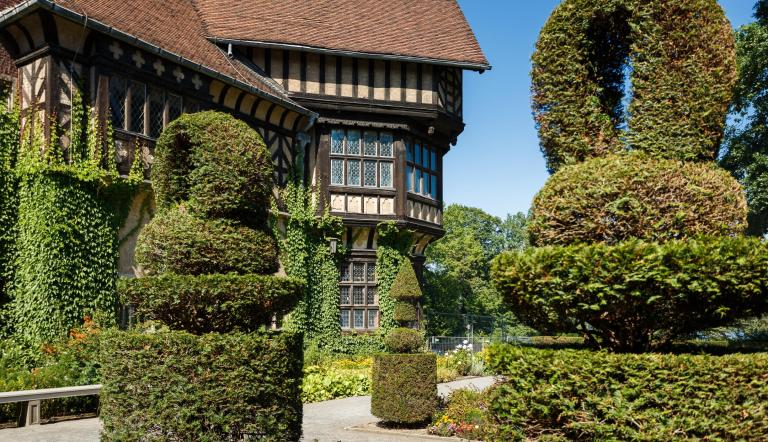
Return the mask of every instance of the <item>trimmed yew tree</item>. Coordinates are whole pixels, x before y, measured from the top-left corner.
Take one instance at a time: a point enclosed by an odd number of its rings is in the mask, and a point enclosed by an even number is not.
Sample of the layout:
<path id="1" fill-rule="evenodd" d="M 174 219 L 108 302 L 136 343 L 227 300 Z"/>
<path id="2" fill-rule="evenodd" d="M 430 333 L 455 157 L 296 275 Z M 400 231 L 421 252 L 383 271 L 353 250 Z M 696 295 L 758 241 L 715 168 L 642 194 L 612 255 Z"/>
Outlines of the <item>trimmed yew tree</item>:
<path id="1" fill-rule="evenodd" d="M 660 348 L 680 336 L 768 311 L 768 270 L 763 243 L 741 238 L 746 228 L 747 206 L 743 191 L 736 180 L 714 164 L 723 134 L 726 114 L 735 78 L 735 57 L 733 31 L 716 0 L 565 0 L 557 7 L 542 30 L 533 59 L 533 106 L 543 152 L 552 176 L 534 201 L 529 232 L 532 244 L 541 248 L 503 254 L 493 262 L 492 279 L 526 324 L 545 332 L 582 332 L 590 344 L 618 351 L 645 351 Z M 626 108 L 624 90 L 631 90 Z"/>
<path id="2" fill-rule="evenodd" d="M 424 353 L 424 335 L 414 327 L 418 322 L 417 304 L 422 294 L 417 276 L 409 259 L 404 259 L 390 289 L 390 296 L 396 300 L 395 309 L 395 319 L 401 326 L 393 329 L 385 337 L 384 343 L 390 354 L 377 355 L 374 359 L 372 382 L 371 413 L 384 421 L 397 424 L 412 424 L 424 422 L 431 418 L 437 408 L 437 373 L 436 356 L 432 353 Z"/>
<path id="3" fill-rule="evenodd" d="M 160 439 L 165 440 L 238 440 L 256 438 L 271 440 L 298 440 L 301 435 L 302 408 L 300 392 L 302 373 L 302 335 L 265 330 L 275 317 L 280 318 L 295 306 L 303 291 L 303 284 L 297 280 L 272 276 L 277 269 L 277 243 L 267 227 L 267 204 L 273 184 L 273 171 L 267 150 L 259 134 L 242 122 L 222 113 L 206 112 L 183 116 L 171 124 L 158 140 L 152 174 L 159 213 L 139 234 L 136 259 L 145 276 L 119 282 L 119 292 L 125 301 L 135 305 L 139 318 L 162 323 L 159 331 L 157 326 L 126 332 L 109 332 L 104 340 L 103 385 L 101 401 L 104 440 Z"/>

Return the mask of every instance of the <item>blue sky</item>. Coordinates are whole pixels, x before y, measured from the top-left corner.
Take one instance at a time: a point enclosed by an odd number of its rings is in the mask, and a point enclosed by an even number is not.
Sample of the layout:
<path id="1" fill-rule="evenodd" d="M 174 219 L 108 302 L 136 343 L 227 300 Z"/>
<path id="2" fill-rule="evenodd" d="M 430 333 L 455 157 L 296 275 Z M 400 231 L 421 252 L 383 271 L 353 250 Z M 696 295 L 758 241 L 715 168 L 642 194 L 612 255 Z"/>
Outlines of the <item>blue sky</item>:
<path id="1" fill-rule="evenodd" d="M 484 73 L 464 72 L 464 118 L 467 126 L 458 143 L 445 158 L 444 196 L 447 203 L 457 203 L 480 208 L 491 214 L 502 217 L 520 211 L 526 212 L 535 194 L 543 185 L 548 177 L 530 110 L 530 59 L 540 29 L 559 0 L 458 0 L 493 69 Z M 735 28 L 752 20 L 753 0 L 719 0 Z"/>

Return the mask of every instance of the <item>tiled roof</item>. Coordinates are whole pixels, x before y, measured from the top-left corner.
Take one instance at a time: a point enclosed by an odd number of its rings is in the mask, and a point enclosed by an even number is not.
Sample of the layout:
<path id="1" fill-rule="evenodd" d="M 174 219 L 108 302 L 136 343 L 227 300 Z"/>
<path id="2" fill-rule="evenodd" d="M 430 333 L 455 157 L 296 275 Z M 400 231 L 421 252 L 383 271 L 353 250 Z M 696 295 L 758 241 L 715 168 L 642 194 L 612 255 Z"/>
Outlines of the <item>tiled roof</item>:
<path id="1" fill-rule="evenodd" d="M 211 38 L 297 45 L 325 49 L 420 58 L 484 66 L 488 63 L 456 0 L 253 0 L 249 1 L 231 0 L 192 0 L 201 14 Z"/>
<path id="2" fill-rule="evenodd" d="M 284 90 L 276 87 L 260 75 L 229 59 L 226 53 L 208 39 L 202 20 L 191 0 L 58 0 L 54 2 L 47 0 L 36 2 L 46 7 L 61 7 L 117 30 L 185 59 L 194 64 L 218 73 L 278 98 L 282 101 L 302 110 L 299 105 L 290 100 Z M 19 4 L 26 2 L 1 0 L 0 2 Z"/>

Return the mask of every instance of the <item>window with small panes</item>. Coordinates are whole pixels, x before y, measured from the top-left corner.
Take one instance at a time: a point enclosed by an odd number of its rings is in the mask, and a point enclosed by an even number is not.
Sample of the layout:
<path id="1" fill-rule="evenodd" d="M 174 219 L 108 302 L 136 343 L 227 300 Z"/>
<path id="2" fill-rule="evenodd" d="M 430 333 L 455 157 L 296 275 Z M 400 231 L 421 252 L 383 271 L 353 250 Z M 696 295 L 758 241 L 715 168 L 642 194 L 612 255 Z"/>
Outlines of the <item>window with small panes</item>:
<path id="1" fill-rule="evenodd" d="M 407 164 L 406 177 L 406 186 L 409 192 L 437 200 L 440 194 L 439 187 L 441 184 L 441 164 L 442 158 L 439 150 L 435 147 L 416 139 L 405 139 L 406 149 Z"/>
<path id="2" fill-rule="evenodd" d="M 179 117 L 184 111 L 182 97 L 157 88 L 152 87 L 140 82 L 132 81 L 119 77 L 110 77 L 109 89 L 110 117 L 113 128 L 127 132 L 144 135 L 151 138 L 157 138 L 168 124 Z M 193 110 L 188 103 L 188 111 Z"/>
<path id="3" fill-rule="evenodd" d="M 340 309 L 340 322 L 342 329 L 363 331 L 377 329 L 379 325 L 379 311 L 375 261 L 365 261 L 355 260 L 346 262 L 341 266 L 340 291 L 339 305 Z"/>
<path id="4" fill-rule="evenodd" d="M 384 131 L 336 128 L 331 131 L 330 150 L 330 186 L 345 186 L 367 188 L 379 188 L 390 189 L 394 188 L 394 139 L 392 133 Z"/>

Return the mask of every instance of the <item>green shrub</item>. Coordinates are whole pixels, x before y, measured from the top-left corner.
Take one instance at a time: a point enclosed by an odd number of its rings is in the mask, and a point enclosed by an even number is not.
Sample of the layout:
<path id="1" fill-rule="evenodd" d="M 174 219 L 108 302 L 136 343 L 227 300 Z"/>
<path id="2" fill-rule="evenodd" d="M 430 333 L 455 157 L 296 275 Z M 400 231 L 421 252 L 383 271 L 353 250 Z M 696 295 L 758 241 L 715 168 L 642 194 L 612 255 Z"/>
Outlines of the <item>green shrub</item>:
<path id="1" fill-rule="evenodd" d="M 411 263 L 409 259 L 404 259 L 401 264 L 397 274 L 391 287 L 389 293 L 392 298 L 399 301 L 414 301 L 422 297 L 422 293 L 418 279 Z"/>
<path id="2" fill-rule="evenodd" d="M 747 225 L 747 206 L 745 197 L 740 185 L 729 173 L 713 164 L 703 164 L 651 158 L 646 155 L 634 153 L 614 155 L 595 159 L 563 168 L 553 175 L 534 199 L 531 220 L 527 227 L 531 243 L 538 246 L 584 242 L 604 242 L 612 244 L 630 238 L 664 241 L 703 235 L 715 235 L 730 236 L 744 233 Z"/>
<path id="3" fill-rule="evenodd" d="M 252 331 L 271 323 L 273 316 L 281 317 L 289 312 L 298 302 L 303 292 L 303 283 L 295 279 L 256 275 L 219 274 L 191 276 L 185 275 L 166 274 L 155 277 L 120 279 L 117 290 L 124 301 L 135 305 L 137 315 L 142 318 L 162 321 L 172 329 L 185 330 L 194 334 L 213 332 Z"/>
<path id="4" fill-rule="evenodd" d="M 142 439 L 187 440 L 192 435 L 199 441 L 239 440 L 247 436 L 276 441 L 298 440 L 301 436 L 302 410 L 300 395 L 302 364 L 302 340 L 300 335 L 285 333 L 273 334 L 209 334 L 197 336 L 182 332 L 161 332 L 150 334 L 123 332 L 108 332 L 103 338 L 103 383 L 101 399 L 102 440 L 137 440 Z"/>
<path id="5" fill-rule="evenodd" d="M 492 279 L 513 311 L 526 323 L 537 330 L 557 333 L 581 330 L 592 344 L 599 344 L 618 351 L 641 351 L 662 347 L 675 338 L 716 326 L 725 325 L 745 316 L 755 316 L 768 311 L 768 244 L 756 238 L 703 238 L 657 244 L 633 240 L 614 245 L 601 244 L 538 248 L 516 253 L 504 253 L 495 259 L 492 266 Z"/>
<path id="6" fill-rule="evenodd" d="M 715 0 L 670 1 L 664 0 L 565 0 L 556 8 L 542 30 L 533 57 L 532 80 L 533 108 L 542 147 L 550 171 L 594 157 L 603 156 L 630 148 L 681 160 L 715 159 L 721 141 L 732 90 L 736 77 L 734 35 L 722 9 Z M 630 71 L 631 99 L 626 109 L 622 102 L 627 88 L 623 77 Z"/>
<path id="7" fill-rule="evenodd" d="M 223 219 L 205 220 L 191 214 L 183 204 L 159 213 L 143 228 L 138 237 L 136 249 L 136 263 L 140 265 L 143 273 L 149 275 L 172 273 L 193 275 L 221 273 L 256 274 L 270 274 L 276 272 L 279 266 L 276 240 L 270 232 L 250 228 L 233 221 Z"/>
<path id="8" fill-rule="evenodd" d="M 446 406 L 433 421 L 432 425 L 428 429 L 428 433 L 444 437 L 457 437 L 470 440 L 483 440 L 489 429 L 489 418 L 487 410 L 487 398 L 485 392 L 466 389 L 459 389 L 450 393 L 446 400 Z"/>
<path id="9" fill-rule="evenodd" d="M 244 122 L 224 113 L 210 111 L 191 114 L 185 114 L 170 124 L 158 138 L 152 170 L 152 179 L 158 205 L 162 209 L 169 208 L 178 203 L 188 200 L 190 209 L 207 217 L 235 219 L 252 226 L 261 225 L 266 218 L 273 186 L 273 162 L 261 136 Z"/>
<path id="10" fill-rule="evenodd" d="M 546 434 L 559 440 L 762 440 L 768 431 L 768 354 L 736 354 L 724 356 L 653 354 L 615 354 L 582 350 L 544 350 L 503 345 L 490 347 L 487 360 L 495 372 L 504 375 L 506 381 L 490 391 L 488 408 L 496 427 L 496 434 L 484 440 L 522 440 Z"/>
<path id="11" fill-rule="evenodd" d="M 399 327 L 388 332 L 384 340 L 384 344 L 388 351 L 395 353 L 414 353 L 422 349 L 425 345 L 424 335 L 419 331 L 411 328 Z"/>
<path id="12" fill-rule="evenodd" d="M 405 424 L 414 424 L 429 420 L 436 411 L 437 401 L 436 372 L 436 355 L 429 353 L 420 354 L 384 354 L 374 357 L 371 408 L 372 414 L 386 422 Z"/>
<path id="13" fill-rule="evenodd" d="M 331 354 L 351 356 L 371 356 L 385 351 L 384 340 L 379 334 L 352 334 L 343 334 L 339 337 L 331 342 L 327 343 L 323 350 L 329 351 Z"/>
<path id="14" fill-rule="evenodd" d="M 418 318 L 416 306 L 408 302 L 398 301 L 395 305 L 393 316 L 396 321 L 403 323 L 412 322 L 417 320 Z"/>

